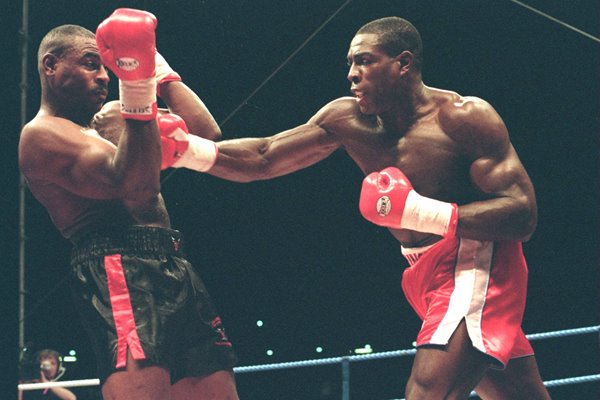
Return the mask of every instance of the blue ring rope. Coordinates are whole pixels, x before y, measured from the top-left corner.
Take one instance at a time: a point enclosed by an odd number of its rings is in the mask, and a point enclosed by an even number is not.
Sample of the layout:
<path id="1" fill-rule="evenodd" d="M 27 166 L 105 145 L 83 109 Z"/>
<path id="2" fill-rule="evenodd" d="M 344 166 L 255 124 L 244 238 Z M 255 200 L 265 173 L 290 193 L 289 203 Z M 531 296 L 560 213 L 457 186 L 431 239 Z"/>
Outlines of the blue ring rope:
<path id="1" fill-rule="evenodd" d="M 356 355 L 341 357 L 336 357 L 317 359 L 278 363 L 255 365 L 238 367 L 234 368 L 234 373 L 243 373 L 305 367 L 335 364 L 339 364 L 346 360 L 351 361 L 364 361 L 413 355 L 416 353 L 416 349 L 400 350 L 374 353 L 363 355 Z M 529 340 L 538 340 L 577 335 L 586 334 L 596 332 L 600 332 L 600 325 L 556 331 L 526 335 Z M 567 378 L 570 379 L 577 379 L 575 378 Z"/>

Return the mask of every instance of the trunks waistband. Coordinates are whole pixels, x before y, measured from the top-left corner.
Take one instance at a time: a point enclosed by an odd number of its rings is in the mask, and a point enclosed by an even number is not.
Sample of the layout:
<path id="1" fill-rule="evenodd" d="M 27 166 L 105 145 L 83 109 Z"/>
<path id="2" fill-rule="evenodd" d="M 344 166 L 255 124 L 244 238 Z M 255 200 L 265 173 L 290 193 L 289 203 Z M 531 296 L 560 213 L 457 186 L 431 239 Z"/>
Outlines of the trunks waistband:
<path id="1" fill-rule="evenodd" d="M 184 256 L 184 246 L 183 235 L 178 231 L 170 229 L 157 227 L 137 226 L 133 226 L 122 229 L 114 229 L 103 231 L 95 231 L 78 240 L 71 252 L 71 258 L 72 262 L 77 262 L 94 257 L 112 254 L 132 252 L 137 253 L 151 253 L 159 255 L 169 255 Z"/>
<path id="2" fill-rule="evenodd" d="M 434 244 L 422 247 L 414 248 L 409 248 L 401 247 L 402 254 L 409 263 L 409 265 L 413 265 L 418 261 L 420 257 L 435 245 L 438 243 L 434 243 Z"/>

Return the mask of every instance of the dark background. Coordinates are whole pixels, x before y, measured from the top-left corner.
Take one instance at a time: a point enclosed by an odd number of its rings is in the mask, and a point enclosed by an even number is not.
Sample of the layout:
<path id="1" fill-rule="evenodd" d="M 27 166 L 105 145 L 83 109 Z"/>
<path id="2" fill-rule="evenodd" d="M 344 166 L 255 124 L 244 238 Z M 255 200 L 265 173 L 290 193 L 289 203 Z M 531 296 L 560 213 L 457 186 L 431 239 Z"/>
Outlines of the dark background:
<path id="1" fill-rule="evenodd" d="M 426 84 L 484 98 L 504 117 L 514 144 L 536 187 L 539 211 L 538 231 L 524 247 L 530 270 L 528 302 L 523 326 L 526 334 L 598 325 L 598 101 L 599 43 L 509 1 L 408 1 L 354 0 L 343 6 L 344 0 L 101 1 L 32 1 L 30 7 L 27 120 L 35 114 L 39 105 L 39 84 L 35 56 L 41 37 L 53 27 L 72 22 L 92 30 L 117 7 L 127 6 L 152 11 L 158 18 L 157 47 L 188 85 L 198 92 L 222 126 L 224 137 L 267 136 L 304 122 L 326 102 L 349 93 L 345 56 L 355 30 L 372 19 L 392 15 L 406 17 L 420 30 L 424 43 L 424 80 Z M 344 153 L 334 153 L 330 158 L 306 170 L 266 182 L 238 184 L 183 170 L 164 175 L 163 189 L 174 227 L 186 233 L 191 259 L 214 297 L 243 366 L 347 355 L 354 349 L 369 343 L 376 352 L 410 348 L 420 324 L 400 290 L 400 277 L 405 264 L 391 235 L 361 218 L 356 205 L 362 174 Z M 65 379 L 95 378 L 91 350 L 73 309 L 66 284 L 69 243 L 57 234 L 44 209 L 26 192 L 26 339 L 38 347 L 77 351 L 78 363 L 68 364 Z M 3 124 L 2 223 L 2 378 L 1 399 L 16 398 L 18 279 L 19 186 L 16 148 L 20 126 L 20 50 L 21 2 L 8 2 L 0 18 L 2 29 Z M 341 399 L 341 368 L 337 365 L 237 375 L 241 399 Z M 598 334 L 533 342 L 544 380 L 599 373 Z M 353 400 L 381 400 L 402 397 L 412 359 L 407 357 L 351 364 L 351 395 Z M 599 15 L 597 1 L 528 0 L 528 4 L 597 37 Z M 593 399 L 598 393 L 598 382 L 552 388 L 553 399 Z M 236 109 L 339 8 L 344 8 L 243 106 Z M 92 389 L 77 389 L 80 400 L 96 398 Z M 118 95 L 113 78 L 111 100 Z"/>

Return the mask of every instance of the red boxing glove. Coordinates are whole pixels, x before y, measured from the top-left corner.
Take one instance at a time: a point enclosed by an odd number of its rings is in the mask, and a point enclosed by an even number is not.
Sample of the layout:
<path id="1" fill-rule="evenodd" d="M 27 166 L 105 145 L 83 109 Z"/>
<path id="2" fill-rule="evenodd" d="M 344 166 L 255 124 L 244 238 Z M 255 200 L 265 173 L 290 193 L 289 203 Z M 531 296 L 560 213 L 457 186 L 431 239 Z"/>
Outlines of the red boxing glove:
<path id="1" fill-rule="evenodd" d="M 96 33 L 96 40 L 103 63 L 120 79 L 125 81 L 145 79 L 155 76 L 155 32 L 157 21 L 154 15 L 145 11 L 125 8 L 121 8 L 116 10 L 98 26 Z"/>
<path id="2" fill-rule="evenodd" d="M 155 32 L 157 21 L 154 15 L 145 11 L 126 8 L 121 8 L 116 10 L 98 26 L 96 33 L 96 40 L 102 61 L 119 79 L 121 111 L 124 118 L 143 120 L 153 120 L 157 115 L 155 69 Z"/>
<path id="3" fill-rule="evenodd" d="M 188 129 L 183 119 L 175 114 L 167 113 L 157 115 L 157 124 L 161 135 L 162 153 L 162 158 L 161 169 L 165 169 L 169 167 L 178 168 L 184 167 L 202 172 L 209 170 L 215 163 L 218 153 L 218 149 L 215 142 L 188 133 Z"/>
<path id="4" fill-rule="evenodd" d="M 184 121 L 178 116 L 174 114 L 157 114 L 157 123 L 161 136 L 162 155 L 161 170 L 171 167 L 175 162 L 178 159 L 186 152 L 189 146 L 189 142 L 187 139 L 188 133 L 188 129 Z"/>
<path id="5" fill-rule="evenodd" d="M 182 81 L 181 77 L 178 73 L 173 70 L 163 56 L 158 52 L 156 52 L 155 60 L 156 68 L 156 77 L 155 77 L 157 84 L 157 95 L 160 96 L 160 86 L 164 83 L 174 81 Z"/>
<path id="6" fill-rule="evenodd" d="M 363 181 L 359 204 L 360 211 L 364 218 L 377 225 L 398 229 L 408 229 L 416 231 L 432 233 L 446 237 L 455 237 L 458 220 L 458 206 L 453 203 L 447 203 L 419 195 L 413 188 L 407 177 L 398 169 L 394 167 L 388 167 L 379 172 L 370 173 Z"/>

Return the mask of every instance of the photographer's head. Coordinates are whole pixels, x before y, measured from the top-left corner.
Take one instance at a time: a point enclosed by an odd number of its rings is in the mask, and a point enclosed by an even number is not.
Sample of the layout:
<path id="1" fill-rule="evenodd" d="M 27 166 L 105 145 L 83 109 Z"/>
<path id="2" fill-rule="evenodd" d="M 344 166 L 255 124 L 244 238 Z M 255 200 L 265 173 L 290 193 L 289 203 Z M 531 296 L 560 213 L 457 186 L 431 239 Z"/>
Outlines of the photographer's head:
<path id="1" fill-rule="evenodd" d="M 56 351 L 49 349 L 45 349 L 37 352 L 37 359 L 40 370 L 43 373 L 47 380 L 54 380 L 59 378 L 64 373 L 64 369 L 62 366 L 62 356 Z"/>

